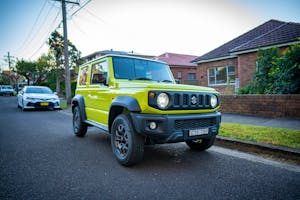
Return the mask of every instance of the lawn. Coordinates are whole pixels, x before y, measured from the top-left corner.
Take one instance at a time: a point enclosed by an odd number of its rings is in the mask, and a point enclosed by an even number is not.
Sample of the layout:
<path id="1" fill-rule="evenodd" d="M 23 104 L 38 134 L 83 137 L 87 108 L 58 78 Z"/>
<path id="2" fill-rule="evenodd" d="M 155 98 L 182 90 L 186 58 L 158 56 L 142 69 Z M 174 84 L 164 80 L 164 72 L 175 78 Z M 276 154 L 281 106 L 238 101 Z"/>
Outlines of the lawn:
<path id="1" fill-rule="evenodd" d="M 242 124 L 237 124 L 221 122 L 221 127 L 219 133 L 220 136 L 235 138 L 237 139 L 250 141 L 271 144 L 296 148 L 300 149 L 300 130 L 296 130 L 280 128 L 276 128 L 259 126 L 246 125 Z"/>

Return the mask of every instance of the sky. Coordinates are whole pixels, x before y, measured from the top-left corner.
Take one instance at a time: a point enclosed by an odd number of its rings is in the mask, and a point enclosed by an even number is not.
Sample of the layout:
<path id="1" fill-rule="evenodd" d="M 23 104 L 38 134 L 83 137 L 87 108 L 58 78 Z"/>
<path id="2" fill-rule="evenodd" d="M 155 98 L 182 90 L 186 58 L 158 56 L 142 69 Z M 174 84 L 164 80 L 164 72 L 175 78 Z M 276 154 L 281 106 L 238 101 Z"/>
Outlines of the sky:
<path id="1" fill-rule="evenodd" d="M 252 29 L 271 19 L 283 21 L 300 23 L 300 0 L 69 0 L 73 1 L 79 1 L 79 5 L 73 4 L 67 4 L 68 19 L 67 23 L 69 40 L 81 51 L 83 56 L 102 50 L 132 51 L 136 53 L 157 56 L 166 52 L 186 54 L 200 56 Z M 63 34 L 62 25 L 61 2 L 53 0 L 0 0 L 0 66 L 3 70 L 7 69 L 6 57 L 9 52 L 13 59 L 35 60 L 49 49 L 46 42 L 52 31 L 56 30 Z"/>

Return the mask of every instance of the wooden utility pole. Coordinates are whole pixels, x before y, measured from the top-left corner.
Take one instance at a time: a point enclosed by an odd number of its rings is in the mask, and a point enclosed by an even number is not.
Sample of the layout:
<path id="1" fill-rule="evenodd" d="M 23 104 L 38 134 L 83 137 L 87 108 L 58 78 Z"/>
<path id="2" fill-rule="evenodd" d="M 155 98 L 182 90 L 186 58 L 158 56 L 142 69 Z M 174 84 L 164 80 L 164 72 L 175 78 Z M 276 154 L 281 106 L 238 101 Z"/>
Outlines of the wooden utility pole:
<path id="1" fill-rule="evenodd" d="M 77 2 L 68 1 L 64 0 L 61 0 L 62 7 L 63 25 L 63 29 L 64 47 L 64 57 L 65 75 L 65 87 L 67 104 L 70 105 L 71 103 L 71 81 L 69 64 L 69 60 L 68 41 L 67 30 L 66 7 L 66 3 L 70 3 L 79 5 L 79 3 Z"/>
<path id="2" fill-rule="evenodd" d="M 12 66 L 12 59 L 11 61 L 12 55 L 11 57 L 10 52 L 7 52 L 7 56 L 3 56 L 6 57 L 6 60 L 8 64 L 9 70 L 11 70 Z"/>

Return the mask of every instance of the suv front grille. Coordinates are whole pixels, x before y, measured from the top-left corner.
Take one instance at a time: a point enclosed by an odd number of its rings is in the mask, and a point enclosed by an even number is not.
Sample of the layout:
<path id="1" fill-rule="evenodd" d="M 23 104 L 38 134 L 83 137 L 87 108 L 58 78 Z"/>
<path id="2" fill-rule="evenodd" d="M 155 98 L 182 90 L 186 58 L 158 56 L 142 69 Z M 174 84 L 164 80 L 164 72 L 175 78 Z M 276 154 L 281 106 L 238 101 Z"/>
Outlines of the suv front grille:
<path id="1" fill-rule="evenodd" d="M 192 129 L 203 128 L 213 126 L 216 124 L 216 119 L 214 118 L 206 118 L 204 119 L 197 119 L 179 120 L 175 120 L 175 129 Z"/>
<path id="2" fill-rule="evenodd" d="M 211 96 L 215 94 L 203 93 L 199 93 L 201 92 L 196 93 L 188 92 L 173 92 L 167 91 L 169 92 L 164 92 L 168 94 L 170 100 L 169 105 L 165 110 L 188 110 L 207 109 L 211 109 L 210 100 Z M 149 106 L 160 109 L 157 105 L 156 102 L 156 98 L 149 98 L 149 103 L 148 101 Z M 155 92 L 157 97 L 161 92 L 157 91 L 159 92 Z"/>

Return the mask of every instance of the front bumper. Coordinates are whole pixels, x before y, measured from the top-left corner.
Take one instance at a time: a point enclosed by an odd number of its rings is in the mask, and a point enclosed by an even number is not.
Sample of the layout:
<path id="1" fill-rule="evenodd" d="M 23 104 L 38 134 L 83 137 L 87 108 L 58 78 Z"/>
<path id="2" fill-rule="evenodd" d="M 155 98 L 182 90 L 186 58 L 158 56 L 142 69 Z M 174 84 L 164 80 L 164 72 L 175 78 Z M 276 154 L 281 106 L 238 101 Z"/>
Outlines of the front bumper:
<path id="1" fill-rule="evenodd" d="M 156 143 L 168 143 L 179 142 L 198 139 L 209 138 L 218 134 L 218 132 L 221 120 L 221 112 L 215 112 L 213 113 L 200 114 L 178 115 L 157 115 L 149 114 L 131 113 L 131 118 L 136 132 L 144 136 L 149 138 Z M 208 128 L 208 134 L 192 136 L 189 136 L 189 130 L 202 129 Z M 149 126 L 151 122 L 155 122 L 157 125 L 157 129 L 151 130 Z"/>
<path id="2" fill-rule="evenodd" d="M 59 109 L 60 107 L 60 102 L 58 101 L 39 101 L 31 100 L 33 101 L 29 100 L 24 100 L 24 108 L 27 109 L 44 109 L 42 108 L 49 109 Z"/>

